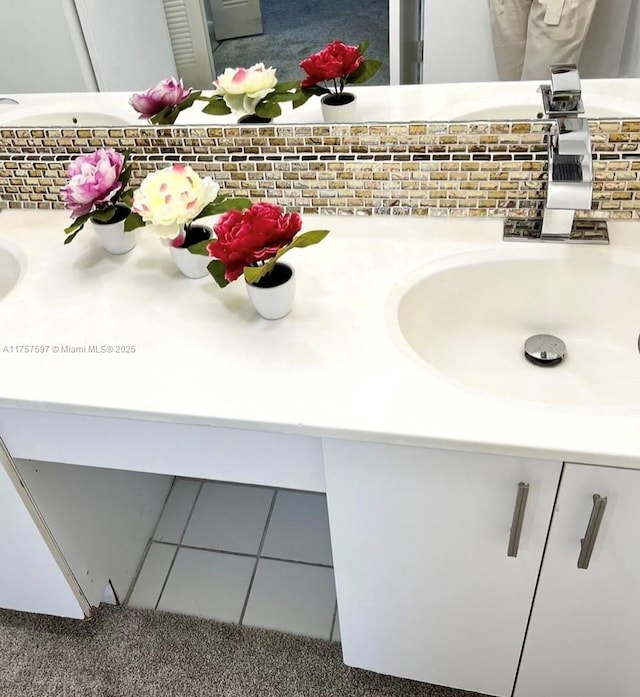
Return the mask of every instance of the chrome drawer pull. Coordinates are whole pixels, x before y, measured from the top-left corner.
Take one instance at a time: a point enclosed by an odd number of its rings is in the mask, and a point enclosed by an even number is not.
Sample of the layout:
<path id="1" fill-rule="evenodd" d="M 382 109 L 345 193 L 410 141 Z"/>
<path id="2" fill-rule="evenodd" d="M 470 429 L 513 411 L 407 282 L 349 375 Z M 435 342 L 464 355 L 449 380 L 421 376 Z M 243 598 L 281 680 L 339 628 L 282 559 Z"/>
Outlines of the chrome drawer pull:
<path id="1" fill-rule="evenodd" d="M 602 497 L 597 494 L 593 494 L 593 506 L 585 535 L 581 540 L 581 549 L 577 564 L 577 567 L 581 569 L 587 569 L 589 565 L 595 543 L 602 520 L 607 503 L 607 497 Z"/>
<path id="2" fill-rule="evenodd" d="M 526 507 L 529 490 L 529 484 L 519 482 L 518 487 L 515 505 L 509 539 L 508 546 L 507 556 L 512 557 L 517 557 L 522 528 Z"/>

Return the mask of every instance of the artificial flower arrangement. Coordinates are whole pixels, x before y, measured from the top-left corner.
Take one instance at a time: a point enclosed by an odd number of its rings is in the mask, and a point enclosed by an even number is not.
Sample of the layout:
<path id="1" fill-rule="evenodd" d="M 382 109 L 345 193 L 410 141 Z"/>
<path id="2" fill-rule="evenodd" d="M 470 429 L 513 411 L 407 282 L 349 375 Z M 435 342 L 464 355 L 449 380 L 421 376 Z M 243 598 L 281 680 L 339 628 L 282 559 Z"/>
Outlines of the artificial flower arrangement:
<path id="1" fill-rule="evenodd" d="M 246 208 L 251 202 L 245 198 L 230 198 L 226 195 L 219 193 L 219 185 L 210 177 L 201 177 L 188 165 L 176 163 L 147 175 L 133 195 L 133 210 L 125 225 L 125 229 L 131 230 L 143 225 L 161 239 L 166 240 L 169 246 L 179 248 L 191 248 L 192 243 L 201 241 L 198 234 L 190 235 L 190 228 L 197 219 L 207 216 L 220 214 L 230 210 Z"/>
<path id="2" fill-rule="evenodd" d="M 324 102 L 335 105 L 345 104 L 353 100 L 353 95 L 344 92 L 346 85 L 364 83 L 375 75 L 381 67 L 381 62 L 374 59 L 365 59 L 364 55 L 369 45 L 368 40 L 362 42 L 358 45 L 348 45 L 336 39 L 320 51 L 304 59 L 300 64 L 307 76 L 300 82 L 300 89 L 293 98 L 293 109 L 300 106 L 313 96 L 326 96 Z"/>
<path id="3" fill-rule="evenodd" d="M 301 248 L 317 244 L 327 236 L 329 230 L 313 230 L 298 234 L 302 227 L 302 219 L 298 213 L 285 213 L 281 206 L 265 202 L 257 202 L 239 210 L 230 210 L 221 216 L 214 227 L 215 239 L 197 244 L 192 251 L 207 255 L 213 259 L 208 266 L 209 273 L 221 288 L 236 280 L 242 275 L 248 284 L 255 284 L 265 278 L 274 270 L 279 259 L 287 252 L 295 248 Z"/>
<path id="4" fill-rule="evenodd" d="M 145 119 L 156 125 L 173 125 L 181 111 L 191 107 L 196 99 L 200 97 L 202 91 L 194 91 L 189 88 L 184 88 L 182 81 L 172 77 L 162 80 L 145 92 L 141 93 L 134 93 L 128 102 L 140 115 L 139 119 Z"/>
<path id="5" fill-rule="evenodd" d="M 216 89 L 213 97 L 200 98 L 209 102 L 201 111 L 210 115 L 223 115 L 232 113 L 239 117 L 255 115 L 265 119 L 271 119 L 281 114 L 280 103 L 293 100 L 299 89 L 299 83 L 294 81 L 279 83 L 276 77 L 276 69 L 272 67 L 266 68 L 263 63 L 258 63 L 248 68 L 240 67 L 228 68 L 212 82 Z"/>
<path id="6" fill-rule="evenodd" d="M 127 189 L 131 173 L 131 165 L 127 162 L 128 152 L 121 153 L 111 148 L 100 148 L 92 153 L 76 157 L 70 164 L 67 171 L 68 181 L 61 191 L 66 207 L 71 210 L 73 221 L 64 231 L 66 235 L 65 244 L 70 243 L 88 220 L 104 223 L 115 222 L 115 219 L 126 219 L 130 214 L 129 207 L 133 191 Z"/>

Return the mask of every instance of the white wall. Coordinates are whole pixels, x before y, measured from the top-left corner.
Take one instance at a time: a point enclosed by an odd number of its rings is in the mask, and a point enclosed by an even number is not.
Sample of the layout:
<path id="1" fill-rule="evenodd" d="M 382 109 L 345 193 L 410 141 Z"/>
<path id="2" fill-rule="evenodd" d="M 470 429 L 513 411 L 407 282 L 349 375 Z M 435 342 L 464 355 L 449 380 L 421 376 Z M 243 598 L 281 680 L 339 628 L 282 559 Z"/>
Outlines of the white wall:
<path id="1" fill-rule="evenodd" d="M 636 1 L 632 2 L 626 36 L 621 59 L 621 77 L 640 78 L 640 2 Z"/>
<path id="2" fill-rule="evenodd" d="M 0 0 L 0 93 L 96 91 L 97 85 L 74 6 L 73 0 Z"/>
<path id="3" fill-rule="evenodd" d="M 487 0 L 424 0 L 424 50 L 423 83 L 439 83 L 493 81 L 498 79 L 492 49 L 488 4 Z M 600 0 L 596 11 L 579 66 L 582 78 L 640 76 L 640 47 L 638 37 L 640 31 L 639 0 Z M 633 11 L 631 23 L 629 19 L 630 6 Z M 623 63 L 622 71 L 620 65 L 622 59 Z"/>
<path id="4" fill-rule="evenodd" d="M 30 93 L 144 90 L 162 79 L 177 74 L 162 0 L 45 0 L 0 0 L 0 93 Z"/>
<path id="5" fill-rule="evenodd" d="M 491 40 L 488 2 L 484 0 L 423 0 L 423 39 L 424 43 L 422 83 L 445 83 L 487 81 L 498 80 Z"/>
<path id="6" fill-rule="evenodd" d="M 169 36 L 162 0 L 78 0 L 74 0 L 100 91 L 142 91 L 162 80 L 177 73 Z"/>
<path id="7" fill-rule="evenodd" d="M 590 29 L 586 39 L 579 65 L 581 77 L 590 78 L 622 77 L 621 70 L 621 60 L 629 21 L 630 9 L 632 4 L 631 0 L 599 0 L 595 10 Z"/>

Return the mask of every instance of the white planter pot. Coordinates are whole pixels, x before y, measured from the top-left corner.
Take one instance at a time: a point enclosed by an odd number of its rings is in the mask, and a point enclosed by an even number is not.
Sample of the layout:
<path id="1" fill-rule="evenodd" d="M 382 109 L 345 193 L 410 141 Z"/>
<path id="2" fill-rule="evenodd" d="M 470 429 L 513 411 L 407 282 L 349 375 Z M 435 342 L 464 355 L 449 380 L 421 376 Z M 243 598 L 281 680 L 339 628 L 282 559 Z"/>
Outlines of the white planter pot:
<path id="1" fill-rule="evenodd" d="M 287 315 L 292 309 L 295 293 L 295 270 L 289 265 L 282 262 L 277 262 L 276 267 L 270 275 L 271 279 L 265 277 L 256 283 L 260 285 L 246 283 L 247 291 L 255 309 L 263 318 L 271 320 L 279 319 Z M 275 285 L 269 285 L 270 281 L 277 281 L 280 276 L 285 280 Z"/>
<path id="2" fill-rule="evenodd" d="M 90 222 L 97 237 L 105 250 L 110 253 L 116 255 L 127 253 L 134 247 L 136 242 L 134 231 L 128 232 L 124 232 L 124 221 L 129 213 L 129 209 L 125 206 L 117 205 L 117 210 L 112 221 L 106 222 L 102 222 L 91 220 Z"/>
<path id="3" fill-rule="evenodd" d="M 354 94 L 347 92 L 343 92 L 341 96 L 344 99 L 352 98 L 347 103 L 335 104 L 331 103 L 335 100 L 335 95 L 324 95 L 321 99 L 321 110 L 324 121 L 328 123 L 347 123 L 356 121 L 357 107 L 357 100 Z"/>
<path id="4" fill-rule="evenodd" d="M 198 254 L 191 253 L 187 247 L 170 247 L 170 252 L 175 264 L 184 276 L 194 279 L 201 278 L 208 274 L 207 266 L 212 260 L 210 257 Z M 195 225 L 191 227 L 193 231 L 203 231 L 200 235 L 200 240 L 210 239 L 212 233 L 211 229 L 203 225 Z M 189 242 L 188 237 L 185 241 Z"/>

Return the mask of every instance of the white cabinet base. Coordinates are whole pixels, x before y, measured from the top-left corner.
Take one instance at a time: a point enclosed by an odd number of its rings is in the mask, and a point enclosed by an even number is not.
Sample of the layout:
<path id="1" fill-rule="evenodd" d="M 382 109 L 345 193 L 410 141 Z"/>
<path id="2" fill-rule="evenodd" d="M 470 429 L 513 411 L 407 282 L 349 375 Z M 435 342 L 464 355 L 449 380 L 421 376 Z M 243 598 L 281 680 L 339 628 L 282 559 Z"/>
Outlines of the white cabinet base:
<path id="1" fill-rule="evenodd" d="M 52 551 L 53 540 L 44 522 L 32 503 L 10 459 L 3 450 L 0 443 L 0 558 L 2 562 L 0 568 L 0 607 L 10 609 L 76 618 L 83 618 L 90 610 L 88 602 L 75 596 L 70 584 L 74 582 L 63 572 L 63 560 L 58 557 L 58 562 Z"/>
<path id="2" fill-rule="evenodd" d="M 344 662 L 350 665 L 402 677 L 506 697 L 511 696 L 562 463 L 520 458 L 459 453 L 398 446 L 324 440 L 325 475 Z M 506 555 L 518 483 L 529 483 L 529 493 L 517 558 Z"/>
<path id="3" fill-rule="evenodd" d="M 639 647 L 640 643 L 640 473 L 634 470 L 567 464 L 563 474 L 515 692 L 515 697 L 634 697 L 639 693 L 640 677 Z M 577 561 L 592 509 L 594 493 L 608 499 L 587 569 L 577 568 Z"/>

